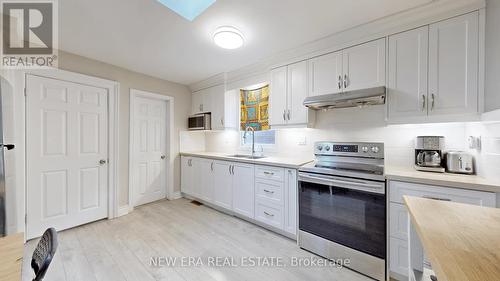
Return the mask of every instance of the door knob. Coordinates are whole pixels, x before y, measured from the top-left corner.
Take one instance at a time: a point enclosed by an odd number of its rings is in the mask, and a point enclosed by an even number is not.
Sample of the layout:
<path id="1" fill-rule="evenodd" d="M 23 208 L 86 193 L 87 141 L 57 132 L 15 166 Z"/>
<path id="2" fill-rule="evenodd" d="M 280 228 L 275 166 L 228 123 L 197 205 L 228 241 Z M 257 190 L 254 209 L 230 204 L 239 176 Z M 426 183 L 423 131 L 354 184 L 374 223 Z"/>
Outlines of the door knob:
<path id="1" fill-rule="evenodd" d="M 167 157 L 165 155 L 161 155 L 161 159 L 163 160 Z"/>
<path id="2" fill-rule="evenodd" d="M 102 165 L 106 164 L 107 161 L 103 159 L 102 158 L 99 162 L 100 165 Z"/>

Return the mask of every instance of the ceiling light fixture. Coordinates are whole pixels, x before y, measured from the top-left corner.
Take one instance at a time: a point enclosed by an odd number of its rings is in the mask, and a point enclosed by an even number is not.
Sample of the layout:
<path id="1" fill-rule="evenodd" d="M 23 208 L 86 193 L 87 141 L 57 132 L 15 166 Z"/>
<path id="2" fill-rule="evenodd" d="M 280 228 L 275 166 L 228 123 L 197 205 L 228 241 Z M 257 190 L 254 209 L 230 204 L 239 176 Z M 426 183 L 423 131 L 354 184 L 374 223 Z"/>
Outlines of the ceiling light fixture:
<path id="1" fill-rule="evenodd" d="M 235 49 L 239 48 L 243 46 L 244 40 L 243 34 L 237 29 L 233 27 L 229 26 L 223 26 L 216 29 L 213 36 L 214 43 L 218 46 L 225 49 Z"/>

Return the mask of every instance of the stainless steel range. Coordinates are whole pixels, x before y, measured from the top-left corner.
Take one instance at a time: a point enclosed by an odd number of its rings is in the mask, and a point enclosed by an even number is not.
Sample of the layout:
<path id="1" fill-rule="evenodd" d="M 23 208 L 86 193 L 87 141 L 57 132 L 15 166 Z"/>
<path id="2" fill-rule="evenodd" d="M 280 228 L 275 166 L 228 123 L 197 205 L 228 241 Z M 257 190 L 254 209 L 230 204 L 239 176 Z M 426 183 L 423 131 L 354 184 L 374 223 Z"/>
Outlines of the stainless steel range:
<path id="1" fill-rule="evenodd" d="M 377 280 L 386 280 L 386 185 L 384 175 L 384 143 L 352 143 L 318 142 L 315 146 L 316 161 L 299 168 L 299 232 L 298 237 L 299 247 L 333 260 L 350 259 L 350 268 Z"/>

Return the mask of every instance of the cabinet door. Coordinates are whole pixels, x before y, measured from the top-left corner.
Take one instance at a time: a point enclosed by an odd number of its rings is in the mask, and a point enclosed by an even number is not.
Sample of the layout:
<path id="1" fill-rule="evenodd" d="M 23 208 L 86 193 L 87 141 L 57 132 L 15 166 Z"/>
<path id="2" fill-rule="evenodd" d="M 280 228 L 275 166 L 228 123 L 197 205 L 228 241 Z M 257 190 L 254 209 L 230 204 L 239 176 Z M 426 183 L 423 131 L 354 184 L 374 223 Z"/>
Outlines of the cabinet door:
<path id="1" fill-rule="evenodd" d="M 223 124 L 224 128 L 231 129 L 239 129 L 240 123 L 240 114 L 239 116 L 240 108 L 240 94 L 239 90 L 232 90 L 225 92 L 224 109 L 224 113 Z"/>
<path id="2" fill-rule="evenodd" d="M 390 271 L 398 274 L 401 276 L 408 276 L 408 243 L 407 241 L 391 237 L 390 236 L 389 242 L 390 254 L 389 261 Z"/>
<path id="3" fill-rule="evenodd" d="M 297 194 L 298 190 L 297 181 L 297 174 L 296 170 L 287 169 L 285 173 L 285 183 L 284 198 L 285 196 L 284 204 L 285 202 L 284 209 L 284 230 L 291 234 L 296 235 L 297 225 Z"/>
<path id="4" fill-rule="evenodd" d="M 205 101 L 208 107 L 205 111 L 207 112 L 211 112 L 211 125 L 213 130 L 223 130 L 224 128 L 225 102 L 225 98 L 224 85 L 220 85 L 212 87 L 207 95 L 207 100 Z"/>
<path id="5" fill-rule="evenodd" d="M 213 202 L 214 194 L 214 161 L 209 159 L 203 159 L 201 162 L 201 182 L 200 199 L 204 200 L 204 201 L 212 203 Z"/>
<path id="6" fill-rule="evenodd" d="M 232 208 L 232 180 L 233 178 L 230 170 L 231 164 L 228 162 L 218 161 L 214 161 L 214 198 L 213 203 L 221 207 L 231 210 Z"/>
<path id="7" fill-rule="evenodd" d="M 427 97 L 428 81 L 427 77 L 428 71 L 428 25 L 421 28 L 391 36 L 389 39 L 389 66 L 388 89 L 388 118 L 406 117 L 415 116 L 427 116 Z"/>
<path id="8" fill-rule="evenodd" d="M 479 16 L 477 11 L 473 13 L 461 16 L 437 23 L 430 26 L 429 41 L 429 94 L 430 102 L 429 115 L 455 114 L 474 113 L 478 112 L 478 72 L 479 56 L 478 52 L 479 38 Z"/>
<path id="9" fill-rule="evenodd" d="M 349 91 L 370 88 L 374 87 L 385 86 L 385 69 L 386 58 L 385 47 L 385 39 L 380 39 L 375 41 L 374 41 L 346 49 L 343 52 L 343 67 L 345 83 L 344 91 Z"/>
<path id="10" fill-rule="evenodd" d="M 288 89 L 287 102 L 288 108 L 286 114 L 287 124 L 307 124 L 308 120 L 308 109 L 303 105 L 304 99 L 308 96 L 307 79 L 307 61 L 302 61 L 288 66 Z"/>
<path id="11" fill-rule="evenodd" d="M 340 51 L 311 59 L 308 61 L 309 73 L 309 96 L 313 96 L 337 93 L 342 92 L 343 87 L 342 78 L 343 74 L 342 69 L 342 52 Z"/>
<path id="12" fill-rule="evenodd" d="M 186 194 L 191 195 L 192 195 L 193 176 L 192 173 L 191 164 L 192 158 L 183 156 L 182 158 L 181 156 L 181 191 Z"/>
<path id="13" fill-rule="evenodd" d="M 201 198 L 201 193 L 204 186 L 203 179 L 203 160 L 205 159 L 196 158 L 192 158 L 190 165 L 191 180 L 192 184 L 191 191 L 191 195 L 197 198 Z"/>
<path id="14" fill-rule="evenodd" d="M 271 76 L 269 104 L 269 121 L 271 126 L 276 125 L 282 125 L 286 124 L 287 95 L 287 67 L 285 66 L 275 69 L 271 70 Z"/>
<path id="15" fill-rule="evenodd" d="M 203 93 L 204 92 L 200 91 L 192 94 L 192 114 L 203 112 Z"/>
<path id="16" fill-rule="evenodd" d="M 254 217 L 254 198 L 255 194 L 254 189 L 254 165 L 245 164 L 237 163 L 233 163 L 233 211 L 237 213 L 253 219 Z"/>

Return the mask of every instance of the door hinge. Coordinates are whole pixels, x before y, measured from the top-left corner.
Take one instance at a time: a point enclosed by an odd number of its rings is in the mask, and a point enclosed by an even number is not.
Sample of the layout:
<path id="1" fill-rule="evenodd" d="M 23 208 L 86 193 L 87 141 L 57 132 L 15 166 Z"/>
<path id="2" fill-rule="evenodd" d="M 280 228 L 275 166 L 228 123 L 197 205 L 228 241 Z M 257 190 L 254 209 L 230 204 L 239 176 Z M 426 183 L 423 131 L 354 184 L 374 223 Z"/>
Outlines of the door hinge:
<path id="1" fill-rule="evenodd" d="M 25 226 L 27 223 L 27 214 L 25 214 Z"/>
<path id="2" fill-rule="evenodd" d="M 27 94 L 27 90 L 28 89 L 24 88 L 24 95 L 26 98 Z"/>

